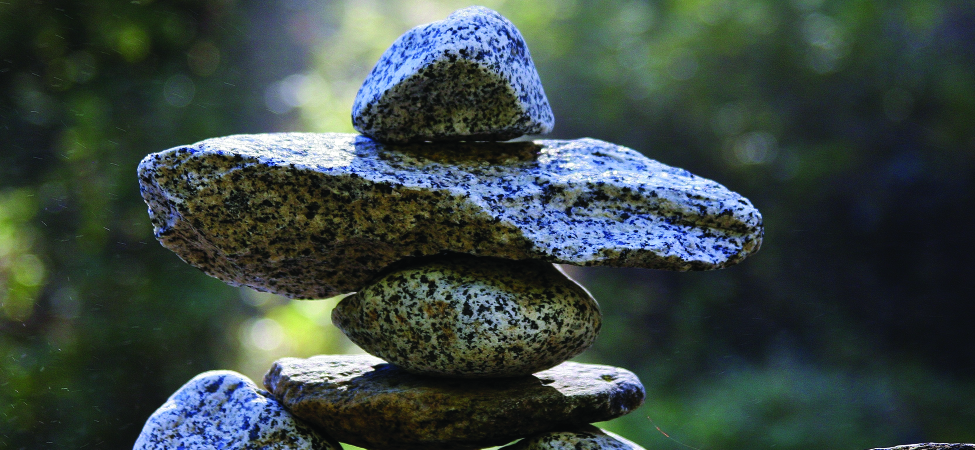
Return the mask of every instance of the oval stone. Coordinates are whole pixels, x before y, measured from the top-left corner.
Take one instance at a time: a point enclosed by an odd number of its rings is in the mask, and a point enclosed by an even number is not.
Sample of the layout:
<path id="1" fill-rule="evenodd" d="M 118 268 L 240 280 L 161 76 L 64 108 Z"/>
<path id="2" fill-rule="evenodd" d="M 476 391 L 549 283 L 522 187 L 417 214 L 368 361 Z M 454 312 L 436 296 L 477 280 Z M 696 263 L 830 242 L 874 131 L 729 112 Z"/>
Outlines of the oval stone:
<path id="1" fill-rule="evenodd" d="M 368 352 L 414 373 L 441 376 L 466 377 L 507 377 L 525 375 L 550 368 L 582 352 L 590 346 L 599 332 L 601 321 L 598 305 L 588 292 L 551 264 L 537 261 L 514 261 L 482 257 L 457 256 L 416 262 L 391 271 L 357 293 L 343 299 L 332 312 L 332 321 L 354 342 Z"/>

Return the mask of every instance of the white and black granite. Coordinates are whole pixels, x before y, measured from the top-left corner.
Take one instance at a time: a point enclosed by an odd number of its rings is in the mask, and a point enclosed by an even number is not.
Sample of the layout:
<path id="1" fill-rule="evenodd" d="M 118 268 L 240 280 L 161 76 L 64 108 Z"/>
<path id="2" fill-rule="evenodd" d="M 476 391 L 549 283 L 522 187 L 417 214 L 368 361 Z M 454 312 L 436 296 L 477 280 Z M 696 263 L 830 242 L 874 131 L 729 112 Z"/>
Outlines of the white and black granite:
<path id="1" fill-rule="evenodd" d="M 517 439 L 556 429 L 568 429 L 589 423 L 608 420 L 630 413 L 643 403 L 645 391 L 638 378 L 631 372 L 615 367 L 567 362 L 532 376 L 472 380 L 414 375 L 372 356 L 322 355 L 306 359 L 284 358 L 276 362 L 265 376 L 264 385 L 295 415 L 318 427 L 341 442 L 375 450 L 471 450 L 506 444 Z"/>
<path id="2" fill-rule="evenodd" d="M 244 376 L 235 372 L 223 370 L 202 373 L 193 378 L 172 395 L 161 407 L 152 414 L 144 426 L 134 446 L 134 450 L 207 449 L 246 450 L 256 449 L 275 450 L 342 450 L 338 443 L 296 419 L 275 399 Z"/>
<path id="3" fill-rule="evenodd" d="M 567 430 L 562 430 L 543 433 L 523 439 L 513 444 L 503 447 L 498 450 L 645 450 L 643 447 L 616 434 L 603 430 L 591 425 L 587 425 Z"/>
<path id="4" fill-rule="evenodd" d="M 523 37 L 511 22 L 496 12 L 484 7 L 475 6 L 456 11 L 444 20 L 413 28 L 395 41 L 381 57 L 358 92 L 353 105 L 352 119 L 355 129 L 380 141 L 401 143 L 408 142 L 448 140 L 506 140 L 520 136 L 549 133 L 554 125 L 554 117 Z"/>
<path id="5" fill-rule="evenodd" d="M 344 299 L 333 309 L 332 320 L 352 341 L 368 352 L 414 373 L 429 375 L 472 378 L 522 376 L 553 367 L 586 350 L 596 338 L 602 323 L 598 305 L 588 292 L 549 263 L 534 261 L 514 261 L 483 257 L 455 256 L 417 262 L 391 271 L 358 292 Z"/>
<path id="6" fill-rule="evenodd" d="M 763 236 L 762 217 L 747 199 L 717 183 L 645 157 L 631 149 L 593 139 L 507 143 L 451 143 L 393 146 L 352 134 L 281 133 L 221 137 L 149 155 L 139 164 L 139 181 L 159 241 L 189 263 L 226 282 L 298 298 L 324 298 L 361 289 L 381 269 L 403 258 L 453 252 L 518 260 L 533 259 L 558 263 L 681 270 L 707 270 L 731 266 L 758 250 Z"/>

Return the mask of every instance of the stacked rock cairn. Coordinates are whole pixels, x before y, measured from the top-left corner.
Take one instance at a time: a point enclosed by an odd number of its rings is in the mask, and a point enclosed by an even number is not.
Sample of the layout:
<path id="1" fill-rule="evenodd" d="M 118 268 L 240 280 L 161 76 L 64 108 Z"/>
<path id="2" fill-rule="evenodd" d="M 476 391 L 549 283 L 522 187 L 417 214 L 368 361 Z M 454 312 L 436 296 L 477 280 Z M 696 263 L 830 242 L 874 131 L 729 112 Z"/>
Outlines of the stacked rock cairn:
<path id="1" fill-rule="evenodd" d="M 341 449 L 340 442 L 369 449 L 466 450 L 511 444 L 508 448 L 636 449 L 636 444 L 590 425 L 626 414 L 643 404 L 645 391 L 635 374 L 617 367 L 565 362 L 591 346 L 601 327 L 600 309 L 590 294 L 552 263 L 682 270 L 718 269 L 737 263 L 761 247 L 763 218 L 748 200 L 715 182 L 647 158 L 631 149 L 593 139 L 498 142 L 551 131 L 555 120 L 523 38 L 511 22 L 488 8 L 472 7 L 406 32 L 384 53 L 360 89 L 352 110 L 353 125 L 362 135 L 297 133 L 238 135 L 211 139 L 147 156 L 139 165 L 139 178 L 158 240 L 188 263 L 225 282 L 298 299 L 327 298 L 345 294 L 332 313 L 333 323 L 370 355 L 325 355 L 277 360 L 266 374 L 261 387 L 232 371 L 207 371 L 188 382 L 148 419 L 134 448 Z"/>

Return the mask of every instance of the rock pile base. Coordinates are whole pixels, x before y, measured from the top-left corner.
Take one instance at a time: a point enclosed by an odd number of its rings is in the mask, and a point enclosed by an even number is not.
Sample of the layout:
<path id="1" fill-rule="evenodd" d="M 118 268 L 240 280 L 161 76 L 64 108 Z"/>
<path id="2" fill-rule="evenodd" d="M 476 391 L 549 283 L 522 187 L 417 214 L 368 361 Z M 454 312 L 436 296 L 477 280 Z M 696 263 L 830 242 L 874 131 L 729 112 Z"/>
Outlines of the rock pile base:
<path id="1" fill-rule="evenodd" d="M 264 384 L 295 416 L 314 425 L 339 441 L 370 449 L 462 450 L 492 447 L 550 430 L 609 420 L 627 414 L 641 405 L 645 395 L 644 388 L 633 373 L 615 367 L 567 362 L 548 370 L 521 377 L 473 380 L 415 375 L 369 355 L 351 356 L 326 355 L 307 359 L 285 358 L 276 362 L 265 377 Z"/>

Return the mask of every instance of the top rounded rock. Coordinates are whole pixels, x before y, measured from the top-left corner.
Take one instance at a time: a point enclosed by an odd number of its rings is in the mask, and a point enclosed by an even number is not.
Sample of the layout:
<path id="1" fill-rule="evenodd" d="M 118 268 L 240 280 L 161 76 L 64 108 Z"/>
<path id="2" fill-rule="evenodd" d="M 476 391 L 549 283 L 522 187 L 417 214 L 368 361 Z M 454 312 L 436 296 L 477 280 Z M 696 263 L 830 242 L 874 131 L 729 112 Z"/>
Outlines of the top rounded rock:
<path id="1" fill-rule="evenodd" d="M 456 11 L 444 20 L 414 28 L 403 35 L 382 55 L 358 92 L 352 110 L 353 126 L 361 133 L 383 142 L 394 143 L 451 140 L 485 141 L 508 140 L 522 135 L 549 133 L 554 125 L 554 117 L 523 37 L 511 22 L 491 9 L 475 6 Z"/>

